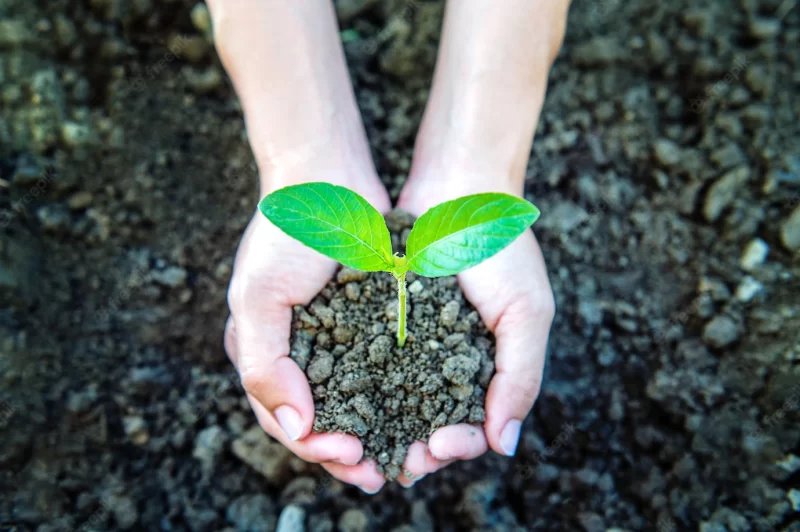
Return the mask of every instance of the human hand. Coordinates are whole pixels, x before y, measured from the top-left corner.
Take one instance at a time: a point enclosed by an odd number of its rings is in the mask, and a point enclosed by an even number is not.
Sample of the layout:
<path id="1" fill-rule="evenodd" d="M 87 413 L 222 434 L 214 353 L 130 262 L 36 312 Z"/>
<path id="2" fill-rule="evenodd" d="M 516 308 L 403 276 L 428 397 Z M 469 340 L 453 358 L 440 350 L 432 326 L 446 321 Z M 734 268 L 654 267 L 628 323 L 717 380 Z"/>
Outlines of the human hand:
<path id="1" fill-rule="evenodd" d="M 544 98 L 549 69 L 560 48 L 570 0 L 539 3 L 511 0 L 508 9 L 498 10 L 482 0 L 464 0 L 447 4 L 433 85 L 416 141 L 411 172 L 397 206 L 418 216 L 436 204 L 469 194 L 493 191 L 522 195 L 530 149 Z M 457 459 L 472 459 L 490 448 L 504 455 L 514 455 L 522 422 L 539 392 L 546 346 L 555 306 L 542 255 L 532 231 L 528 231 L 497 255 L 457 276 L 463 291 L 497 339 L 496 372 L 486 396 L 486 420 L 482 431 L 465 424 L 439 428 L 426 443 L 412 444 L 404 467 L 409 474 L 399 479 L 405 486 Z"/>
<path id="2" fill-rule="evenodd" d="M 261 173 L 262 197 L 280 187 L 307 181 L 325 181 L 348 187 L 362 195 L 383 213 L 389 210 L 389 199 L 376 174 L 344 60 L 334 7 L 331 2 L 278 2 L 209 0 L 216 48 L 242 103 L 249 142 Z M 364 450 L 356 437 L 337 434 L 311 434 L 315 408 L 305 373 L 288 357 L 293 304 L 307 304 L 326 284 L 336 269 L 335 263 L 289 238 L 256 212 L 245 233 L 238 250 L 228 297 L 231 313 L 225 333 L 225 348 L 238 370 L 251 405 L 264 429 L 302 459 L 320 463 L 335 477 L 369 492 L 378 491 L 385 481 L 372 463 L 359 463 Z"/>
<path id="3" fill-rule="evenodd" d="M 247 227 L 238 249 L 228 295 L 230 311 L 225 333 L 225 349 L 239 374 L 249 402 L 262 428 L 303 460 L 320 464 L 333 476 L 344 482 L 358 486 L 368 493 L 378 492 L 385 482 L 373 462 L 361 462 L 363 448 L 357 437 L 341 434 L 312 434 L 314 404 L 305 372 L 289 357 L 292 305 L 306 304 L 320 292 L 336 271 L 336 263 L 287 236 L 257 212 Z M 347 185 L 361 192 L 375 207 L 384 212 L 389 208 L 388 196 L 376 179 L 368 186 Z"/>
<path id="4" fill-rule="evenodd" d="M 458 459 L 466 460 L 478 457 L 490 447 L 502 455 L 513 456 L 516 450 L 522 422 L 530 410 L 539 392 L 549 332 L 555 310 L 554 300 L 542 255 L 533 232 L 528 230 L 508 247 L 492 258 L 458 275 L 458 281 L 466 297 L 478 311 L 489 330 L 494 333 L 497 344 L 495 362 L 496 370 L 486 397 L 486 420 L 482 429 L 464 423 L 439 428 L 430 437 L 427 443 L 417 442 L 411 446 L 404 467 L 405 473 L 398 479 L 404 486 L 410 486 L 426 474 L 437 470 Z M 397 206 L 418 216 L 434 205 L 464 195 L 482 192 L 497 191 L 520 195 L 518 190 L 477 180 L 468 181 L 462 174 L 461 181 L 442 179 L 435 181 L 418 178 L 409 179 Z"/>

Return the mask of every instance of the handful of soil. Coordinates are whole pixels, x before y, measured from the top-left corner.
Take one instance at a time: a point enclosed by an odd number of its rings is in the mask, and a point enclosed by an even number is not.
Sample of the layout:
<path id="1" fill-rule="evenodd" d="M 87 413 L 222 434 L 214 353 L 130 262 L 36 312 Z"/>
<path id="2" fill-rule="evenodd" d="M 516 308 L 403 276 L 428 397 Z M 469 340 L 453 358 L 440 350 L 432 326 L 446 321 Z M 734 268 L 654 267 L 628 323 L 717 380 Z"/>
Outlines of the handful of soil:
<path id="1" fill-rule="evenodd" d="M 494 339 L 472 306 L 466 301 L 454 277 L 430 279 L 408 274 L 408 340 L 403 348 L 397 348 L 396 337 L 398 306 L 395 280 L 389 272 L 367 273 L 344 268 L 307 307 L 295 306 L 291 356 L 307 374 L 315 403 L 314 432 L 343 432 L 358 436 L 364 447 L 364 457 L 375 459 L 380 472 L 389 480 L 398 477 L 410 443 L 426 440 L 437 427 L 464 422 L 482 424 L 485 418 L 484 406 L 486 390 L 494 373 Z M 394 211 L 385 217 L 396 249 L 402 249 L 414 219 L 405 212 Z"/>

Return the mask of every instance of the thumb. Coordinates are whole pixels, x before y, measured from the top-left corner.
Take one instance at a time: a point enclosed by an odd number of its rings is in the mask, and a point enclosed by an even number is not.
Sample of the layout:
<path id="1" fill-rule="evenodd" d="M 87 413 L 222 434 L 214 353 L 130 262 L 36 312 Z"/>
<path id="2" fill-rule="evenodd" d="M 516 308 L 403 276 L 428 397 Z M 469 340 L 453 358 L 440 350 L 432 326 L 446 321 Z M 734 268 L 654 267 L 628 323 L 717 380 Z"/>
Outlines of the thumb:
<path id="1" fill-rule="evenodd" d="M 238 311 L 232 304 L 232 332 L 235 355 L 231 357 L 236 365 L 245 391 L 262 406 L 275 420 L 290 441 L 295 441 L 304 438 L 311 432 L 314 418 L 314 405 L 306 376 L 297 363 L 288 356 L 292 314 L 291 306 L 284 303 L 279 294 L 262 294 L 257 298 L 248 298 L 246 312 Z"/>
<path id="2" fill-rule="evenodd" d="M 485 433 L 490 446 L 496 452 L 509 456 L 515 455 L 523 421 L 531 409 L 540 391 L 551 317 L 549 313 L 538 307 L 535 300 L 527 294 L 508 306 L 496 324 L 494 332 L 497 339 L 496 372 L 487 391 Z"/>

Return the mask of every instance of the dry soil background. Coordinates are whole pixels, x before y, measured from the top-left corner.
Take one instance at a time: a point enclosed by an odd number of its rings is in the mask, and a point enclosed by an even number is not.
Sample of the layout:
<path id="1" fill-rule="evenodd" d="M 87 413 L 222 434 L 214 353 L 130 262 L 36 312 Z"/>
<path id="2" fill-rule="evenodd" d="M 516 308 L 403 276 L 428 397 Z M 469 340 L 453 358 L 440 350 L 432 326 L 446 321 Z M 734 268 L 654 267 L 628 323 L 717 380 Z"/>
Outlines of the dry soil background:
<path id="1" fill-rule="evenodd" d="M 672 1 L 575 0 L 564 48 L 554 68 L 530 163 L 527 195 L 545 213 L 535 228 L 548 263 L 559 309 L 552 333 L 546 381 L 514 460 L 491 455 L 432 474 L 407 491 L 393 484 L 372 498 L 291 457 L 258 430 L 220 346 L 231 257 L 256 201 L 255 175 L 237 102 L 210 45 L 205 8 L 188 0 L 0 0 L 0 293 L 0 431 L 0 523 L 18 530 L 269 530 L 301 521 L 308 530 L 702 530 L 706 532 L 800 530 L 800 280 L 800 8 L 794 0 Z M 409 168 L 410 151 L 431 76 L 443 5 L 438 1 L 341 0 L 338 5 L 351 71 L 381 177 L 395 194 Z"/>

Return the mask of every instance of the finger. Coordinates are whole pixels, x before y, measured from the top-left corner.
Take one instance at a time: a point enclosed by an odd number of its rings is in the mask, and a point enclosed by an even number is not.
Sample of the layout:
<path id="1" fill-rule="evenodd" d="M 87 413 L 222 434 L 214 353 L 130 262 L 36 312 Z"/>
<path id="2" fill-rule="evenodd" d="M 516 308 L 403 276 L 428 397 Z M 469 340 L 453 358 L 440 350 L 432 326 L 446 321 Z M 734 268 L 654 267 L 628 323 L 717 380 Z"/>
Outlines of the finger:
<path id="1" fill-rule="evenodd" d="M 494 451 L 511 457 L 515 454 L 523 421 L 534 404 L 540 389 L 550 324 L 550 318 L 537 313 L 535 301 L 531 297 L 526 297 L 516 304 L 509 306 L 498 322 L 494 332 L 497 340 L 496 372 L 490 384 L 486 398 L 486 420 L 484 425 L 487 438 Z"/>
<path id="2" fill-rule="evenodd" d="M 349 465 L 355 465 L 360 461 L 363 455 L 363 446 L 357 438 L 342 434 L 312 434 L 300 441 L 291 441 L 276 420 L 256 398 L 248 393 L 248 398 L 260 424 L 265 431 L 274 437 L 295 454 L 305 461 L 317 463 L 327 461 L 336 461 Z M 237 344 L 235 323 L 231 316 L 226 324 L 225 339 L 226 349 L 231 360 L 236 364 Z"/>
<path id="3" fill-rule="evenodd" d="M 553 298 L 541 252 L 531 230 L 527 232 L 495 257 L 461 274 L 460 280 L 466 296 L 478 310 L 487 326 L 494 333 L 496 340 L 495 375 L 491 381 L 486 400 L 486 420 L 484 427 L 486 438 L 491 448 L 502 455 L 513 456 L 516 451 L 522 422 L 532 407 L 540 388 L 550 327 L 555 310 Z"/>
<path id="4" fill-rule="evenodd" d="M 368 494 L 376 494 L 381 490 L 385 483 L 385 479 L 378 471 L 374 461 L 370 460 L 363 462 L 356 466 L 348 466 L 331 463 L 325 463 L 321 464 L 331 475 L 343 482 L 357 486 L 363 491 Z"/>
<path id="5" fill-rule="evenodd" d="M 440 460 L 434 457 L 425 443 L 421 442 L 415 442 L 409 447 L 406 458 L 403 465 L 403 471 L 397 480 L 404 487 L 409 488 L 428 474 L 439 470 L 455 461 L 453 460 Z"/>
<path id="6" fill-rule="evenodd" d="M 311 434 L 302 440 L 296 441 L 290 440 L 280 427 L 276 419 L 254 398 L 248 394 L 248 399 L 261 427 L 297 456 L 306 461 L 315 463 L 328 462 L 338 462 L 342 464 L 352 466 L 358 464 L 363 455 L 363 447 L 358 438 L 340 433 L 318 434 Z"/>
<path id="7" fill-rule="evenodd" d="M 231 291 L 238 291 L 235 297 L 229 293 L 229 300 L 237 302 L 231 305 L 232 319 L 226 331 L 226 346 L 230 344 L 228 351 L 238 370 L 243 387 L 252 398 L 263 406 L 278 423 L 281 429 L 289 440 L 296 441 L 305 437 L 310 433 L 314 417 L 314 407 L 310 389 L 305 375 L 298 365 L 288 357 L 292 310 L 288 298 L 279 291 L 271 290 L 261 285 L 250 287 L 232 286 Z"/>
<path id="8" fill-rule="evenodd" d="M 465 424 L 458 424 L 439 428 L 432 434 L 428 441 L 428 445 L 431 455 L 440 461 L 455 459 L 464 460 L 471 460 L 485 453 L 488 449 L 488 445 L 483 428 Z"/>

